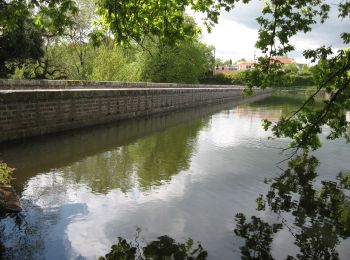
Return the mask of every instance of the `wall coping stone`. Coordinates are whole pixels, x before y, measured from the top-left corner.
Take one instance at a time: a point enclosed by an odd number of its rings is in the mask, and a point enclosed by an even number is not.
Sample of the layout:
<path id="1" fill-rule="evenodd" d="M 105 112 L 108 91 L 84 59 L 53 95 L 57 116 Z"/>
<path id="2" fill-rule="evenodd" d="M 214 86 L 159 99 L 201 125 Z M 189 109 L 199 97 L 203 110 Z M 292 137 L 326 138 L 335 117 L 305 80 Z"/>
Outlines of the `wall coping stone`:
<path id="1" fill-rule="evenodd" d="M 78 98 L 110 97 L 123 96 L 138 96 L 159 95 L 199 93 L 206 92 L 208 93 L 213 92 L 230 92 L 235 93 L 239 92 L 243 96 L 243 88 L 201 88 L 203 89 L 195 88 L 149 88 L 145 89 L 135 88 L 130 89 L 63 89 L 53 89 L 45 90 L 47 89 L 35 90 L 0 90 L 0 102 L 5 103 L 23 100 L 63 99 Z M 261 90 L 257 90 L 258 93 L 263 91 Z"/>
<path id="2" fill-rule="evenodd" d="M 208 87 L 205 87 L 201 88 L 117 88 L 119 89 L 113 88 L 86 88 L 80 89 L 76 88 L 64 89 L 0 89 L 0 93 L 17 93 L 24 92 L 22 93 L 35 92 L 39 92 L 37 93 L 44 92 L 78 92 L 83 91 L 81 92 L 100 91 L 112 91 L 117 92 L 126 91 L 130 92 L 131 91 L 161 91 L 182 90 L 186 91 L 191 90 L 201 90 L 199 91 L 208 90 L 238 90 L 236 91 L 244 90 L 244 87 L 226 88 L 222 88 L 216 87 L 218 88 Z"/>
<path id="3" fill-rule="evenodd" d="M 243 88 L 243 86 L 235 85 L 215 85 L 193 84 L 162 83 L 140 82 L 133 82 L 111 81 L 99 81 L 77 80 L 22 80 L 4 79 L 0 79 L 0 90 L 11 90 L 34 89 L 100 89 L 122 89 L 139 88 L 143 89 L 166 88 L 166 89 L 173 88 L 198 88 L 202 89 L 213 88 Z"/>

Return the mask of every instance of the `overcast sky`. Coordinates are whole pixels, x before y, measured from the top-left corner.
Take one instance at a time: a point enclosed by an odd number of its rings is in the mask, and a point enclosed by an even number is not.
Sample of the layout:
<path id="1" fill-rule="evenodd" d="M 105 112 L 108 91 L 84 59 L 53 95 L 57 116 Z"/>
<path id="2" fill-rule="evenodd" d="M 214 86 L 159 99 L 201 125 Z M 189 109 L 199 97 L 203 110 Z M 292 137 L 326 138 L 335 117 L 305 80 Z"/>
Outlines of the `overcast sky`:
<path id="1" fill-rule="evenodd" d="M 259 53 L 254 46 L 257 39 L 259 26 L 255 19 L 261 12 L 263 1 L 253 1 L 247 5 L 241 3 L 236 5 L 235 9 L 228 13 L 223 11 L 220 16 L 219 23 L 215 26 L 210 34 L 203 27 L 203 41 L 208 44 L 215 46 L 216 50 L 216 57 L 223 59 L 231 59 L 235 61 L 241 58 L 252 60 L 256 51 L 257 56 Z M 302 33 L 292 38 L 292 42 L 295 46 L 296 50 L 288 55 L 294 58 L 297 62 L 304 63 L 308 62 L 302 57 L 302 51 L 306 49 L 315 48 L 325 45 L 327 46 L 332 45 L 332 47 L 337 49 L 346 47 L 342 43 L 340 36 L 341 32 L 350 31 L 350 23 L 349 19 L 341 21 L 337 18 L 337 9 L 334 4 L 340 1 L 328 0 L 332 7 L 329 20 L 325 24 L 319 25 L 315 25 L 313 31 L 306 34 Z M 201 15 L 194 14 L 197 22 L 201 25 Z"/>

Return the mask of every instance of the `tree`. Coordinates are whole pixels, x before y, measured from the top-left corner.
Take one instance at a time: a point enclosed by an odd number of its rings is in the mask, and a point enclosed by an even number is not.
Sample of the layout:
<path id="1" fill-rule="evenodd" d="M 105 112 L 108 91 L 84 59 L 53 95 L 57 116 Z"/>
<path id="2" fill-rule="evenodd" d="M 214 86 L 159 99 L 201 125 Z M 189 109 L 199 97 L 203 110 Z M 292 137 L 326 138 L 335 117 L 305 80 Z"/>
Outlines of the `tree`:
<path id="1" fill-rule="evenodd" d="M 0 3 L 0 77 L 5 77 L 14 71 L 16 66 L 21 66 L 28 60 L 37 60 L 44 55 L 43 47 L 45 43 L 44 37 L 50 38 L 56 35 L 63 34 L 66 28 L 72 25 L 71 17 L 77 10 L 74 1 L 70 0 L 46 1 L 42 0 L 36 1 L 37 0 L 29 1 L 13 0 L 9 1 L 1 0 Z"/>
<path id="2" fill-rule="evenodd" d="M 223 60 L 219 58 L 215 58 L 215 65 L 216 67 L 221 65 L 225 62 Z"/>
<path id="3" fill-rule="evenodd" d="M 197 40 L 180 41 L 176 46 L 171 46 L 160 43 L 157 43 L 151 47 L 152 54 L 145 52 L 142 78 L 147 81 L 158 82 L 194 83 L 198 83 L 201 78 L 209 71 L 211 71 L 213 67 L 213 62 L 212 49 L 204 44 L 201 43 Z"/>
<path id="4" fill-rule="evenodd" d="M 70 27 L 64 40 L 68 43 L 67 45 L 68 51 L 71 56 L 70 60 L 71 64 L 70 72 L 74 75 L 70 76 L 76 79 L 88 79 L 88 75 L 91 74 L 91 62 L 92 58 L 91 53 L 91 44 L 89 44 L 89 36 L 93 29 L 93 21 L 97 19 L 96 10 L 96 4 L 95 0 L 75 0 L 79 11 L 71 18 L 74 24 Z"/>
<path id="5" fill-rule="evenodd" d="M 112 46 L 101 46 L 95 50 L 95 56 L 92 62 L 92 71 L 88 78 L 92 80 L 104 80 L 127 81 L 139 81 L 140 77 L 140 70 L 137 64 L 133 64 L 128 58 L 122 48 L 115 48 Z M 105 65 L 108 64 L 108 66 Z"/>
<path id="6" fill-rule="evenodd" d="M 167 0 L 169 1 L 143 1 L 133 0 L 120 2 L 111 0 L 98 0 L 98 13 L 105 25 L 114 34 L 116 42 L 123 44 L 128 44 L 132 41 L 142 44 L 147 36 L 152 35 L 157 35 L 162 42 L 173 43 L 175 39 L 178 40 L 184 40 L 190 38 L 198 33 L 198 28 L 191 23 L 188 23 L 185 18 L 185 10 L 187 6 L 189 6 L 190 1 Z"/>
<path id="7" fill-rule="evenodd" d="M 240 62 L 246 62 L 246 59 L 244 58 L 242 58 L 238 60 L 234 63 L 236 64 Z"/>
<path id="8" fill-rule="evenodd" d="M 42 46 L 43 42 L 41 36 L 40 31 L 34 24 L 33 16 L 27 10 L 25 2 L 19 1 L 7 2 L 2 0 L 0 2 L 0 77 L 3 77 L 14 71 L 14 67 L 6 63 L 11 62 L 18 62 L 20 63 L 29 58 L 36 59 L 43 55 L 42 49 L 36 46 Z"/>
<path id="9" fill-rule="evenodd" d="M 43 34 L 44 42 L 44 55 L 34 64 L 30 64 L 29 68 L 34 66 L 34 70 L 31 74 L 30 78 L 45 79 L 87 79 L 89 74 L 91 74 L 91 61 L 93 56 L 91 56 L 91 44 L 89 44 L 89 34 L 91 31 L 93 21 L 96 17 L 95 12 L 95 2 L 92 0 L 74 0 L 77 10 L 69 15 L 68 18 L 71 23 L 67 26 L 63 27 L 59 33 L 52 32 Z"/>

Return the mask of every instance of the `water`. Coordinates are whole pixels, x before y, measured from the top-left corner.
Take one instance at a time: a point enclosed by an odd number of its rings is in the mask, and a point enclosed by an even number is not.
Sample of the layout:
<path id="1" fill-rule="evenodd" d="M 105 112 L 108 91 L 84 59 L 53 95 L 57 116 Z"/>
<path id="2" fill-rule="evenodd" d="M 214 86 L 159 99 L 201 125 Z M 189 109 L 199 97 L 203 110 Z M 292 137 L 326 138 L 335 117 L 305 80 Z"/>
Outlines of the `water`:
<path id="1" fill-rule="evenodd" d="M 239 211 L 249 216 L 255 215 L 268 222 L 280 221 L 280 217 L 270 210 L 256 211 L 256 197 L 269 191 L 269 185 L 264 183 L 264 179 L 276 177 L 281 172 L 275 165 L 284 158 L 277 147 L 286 147 L 288 140 L 267 140 L 272 134 L 261 129 L 261 119 L 266 118 L 276 120 L 283 114 L 292 111 L 302 100 L 294 97 L 273 97 L 260 101 L 242 104 L 233 103 L 189 110 L 150 118 L 133 120 L 107 126 L 86 129 L 48 137 L 36 138 L 20 143 L 0 147 L 0 157 L 16 168 L 14 186 L 21 199 L 23 211 L 20 217 L 3 219 L 0 224 L 1 239 L 6 249 L 5 255 L 12 259 L 95 259 L 108 253 L 119 236 L 131 241 L 136 238 L 143 245 L 165 234 L 182 244 L 189 238 L 199 242 L 208 253 L 208 259 L 239 259 L 244 240 L 233 233 L 236 226 L 234 218 Z M 321 162 L 318 172 L 320 178 L 334 180 L 335 172 L 350 169 L 350 150 L 342 140 L 326 142 L 317 155 Z M 286 227 L 277 233 L 271 245 L 272 255 L 277 259 L 297 254 L 300 250 Z M 340 259 L 350 259 L 350 241 L 339 238 L 336 248 Z M 293 227 L 293 219 L 287 219 L 288 223 Z"/>

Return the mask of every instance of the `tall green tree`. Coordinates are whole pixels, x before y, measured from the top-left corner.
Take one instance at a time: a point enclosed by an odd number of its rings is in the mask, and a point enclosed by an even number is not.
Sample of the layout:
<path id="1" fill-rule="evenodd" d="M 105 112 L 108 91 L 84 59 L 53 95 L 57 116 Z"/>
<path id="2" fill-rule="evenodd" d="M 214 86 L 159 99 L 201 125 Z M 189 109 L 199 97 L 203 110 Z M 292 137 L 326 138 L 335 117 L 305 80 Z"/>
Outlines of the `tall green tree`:
<path id="1" fill-rule="evenodd" d="M 92 71 L 88 78 L 92 80 L 103 80 L 126 81 L 140 81 L 141 67 L 143 65 L 133 61 L 134 57 L 131 57 L 134 55 L 129 55 L 123 48 L 110 46 L 101 46 L 95 50 L 95 56 L 92 61 Z"/>
<path id="2" fill-rule="evenodd" d="M 77 10 L 75 3 L 71 0 L 57 0 L 53 1 L 35 0 L 30 1 L 14 0 L 7 1 L 1 0 L 0 3 L 0 77 L 6 77 L 15 70 L 16 65 L 23 65 L 28 59 L 37 60 L 44 55 L 43 47 L 45 42 L 44 37 L 50 38 L 56 35 L 63 34 L 66 28 L 72 25 L 71 17 Z"/>
<path id="3" fill-rule="evenodd" d="M 144 58 L 145 62 L 142 77 L 145 81 L 160 82 L 191 83 L 198 83 L 201 78 L 214 67 L 213 63 L 212 48 L 205 45 L 196 40 L 194 41 L 181 41 L 176 46 L 166 45 L 159 43 L 152 47 L 153 50 L 151 55 L 146 52 L 144 54 Z"/>
<path id="4" fill-rule="evenodd" d="M 79 11 L 71 18 L 74 24 L 70 27 L 65 36 L 64 41 L 67 46 L 67 50 L 71 58 L 69 59 L 71 68 L 69 69 L 70 73 L 69 78 L 82 79 L 82 80 L 87 79 L 91 72 L 91 61 L 93 57 L 91 46 L 89 43 L 90 34 L 93 30 L 94 27 L 93 22 L 97 19 L 96 8 L 96 0 L 75 0 L 77 7 Z"/>

